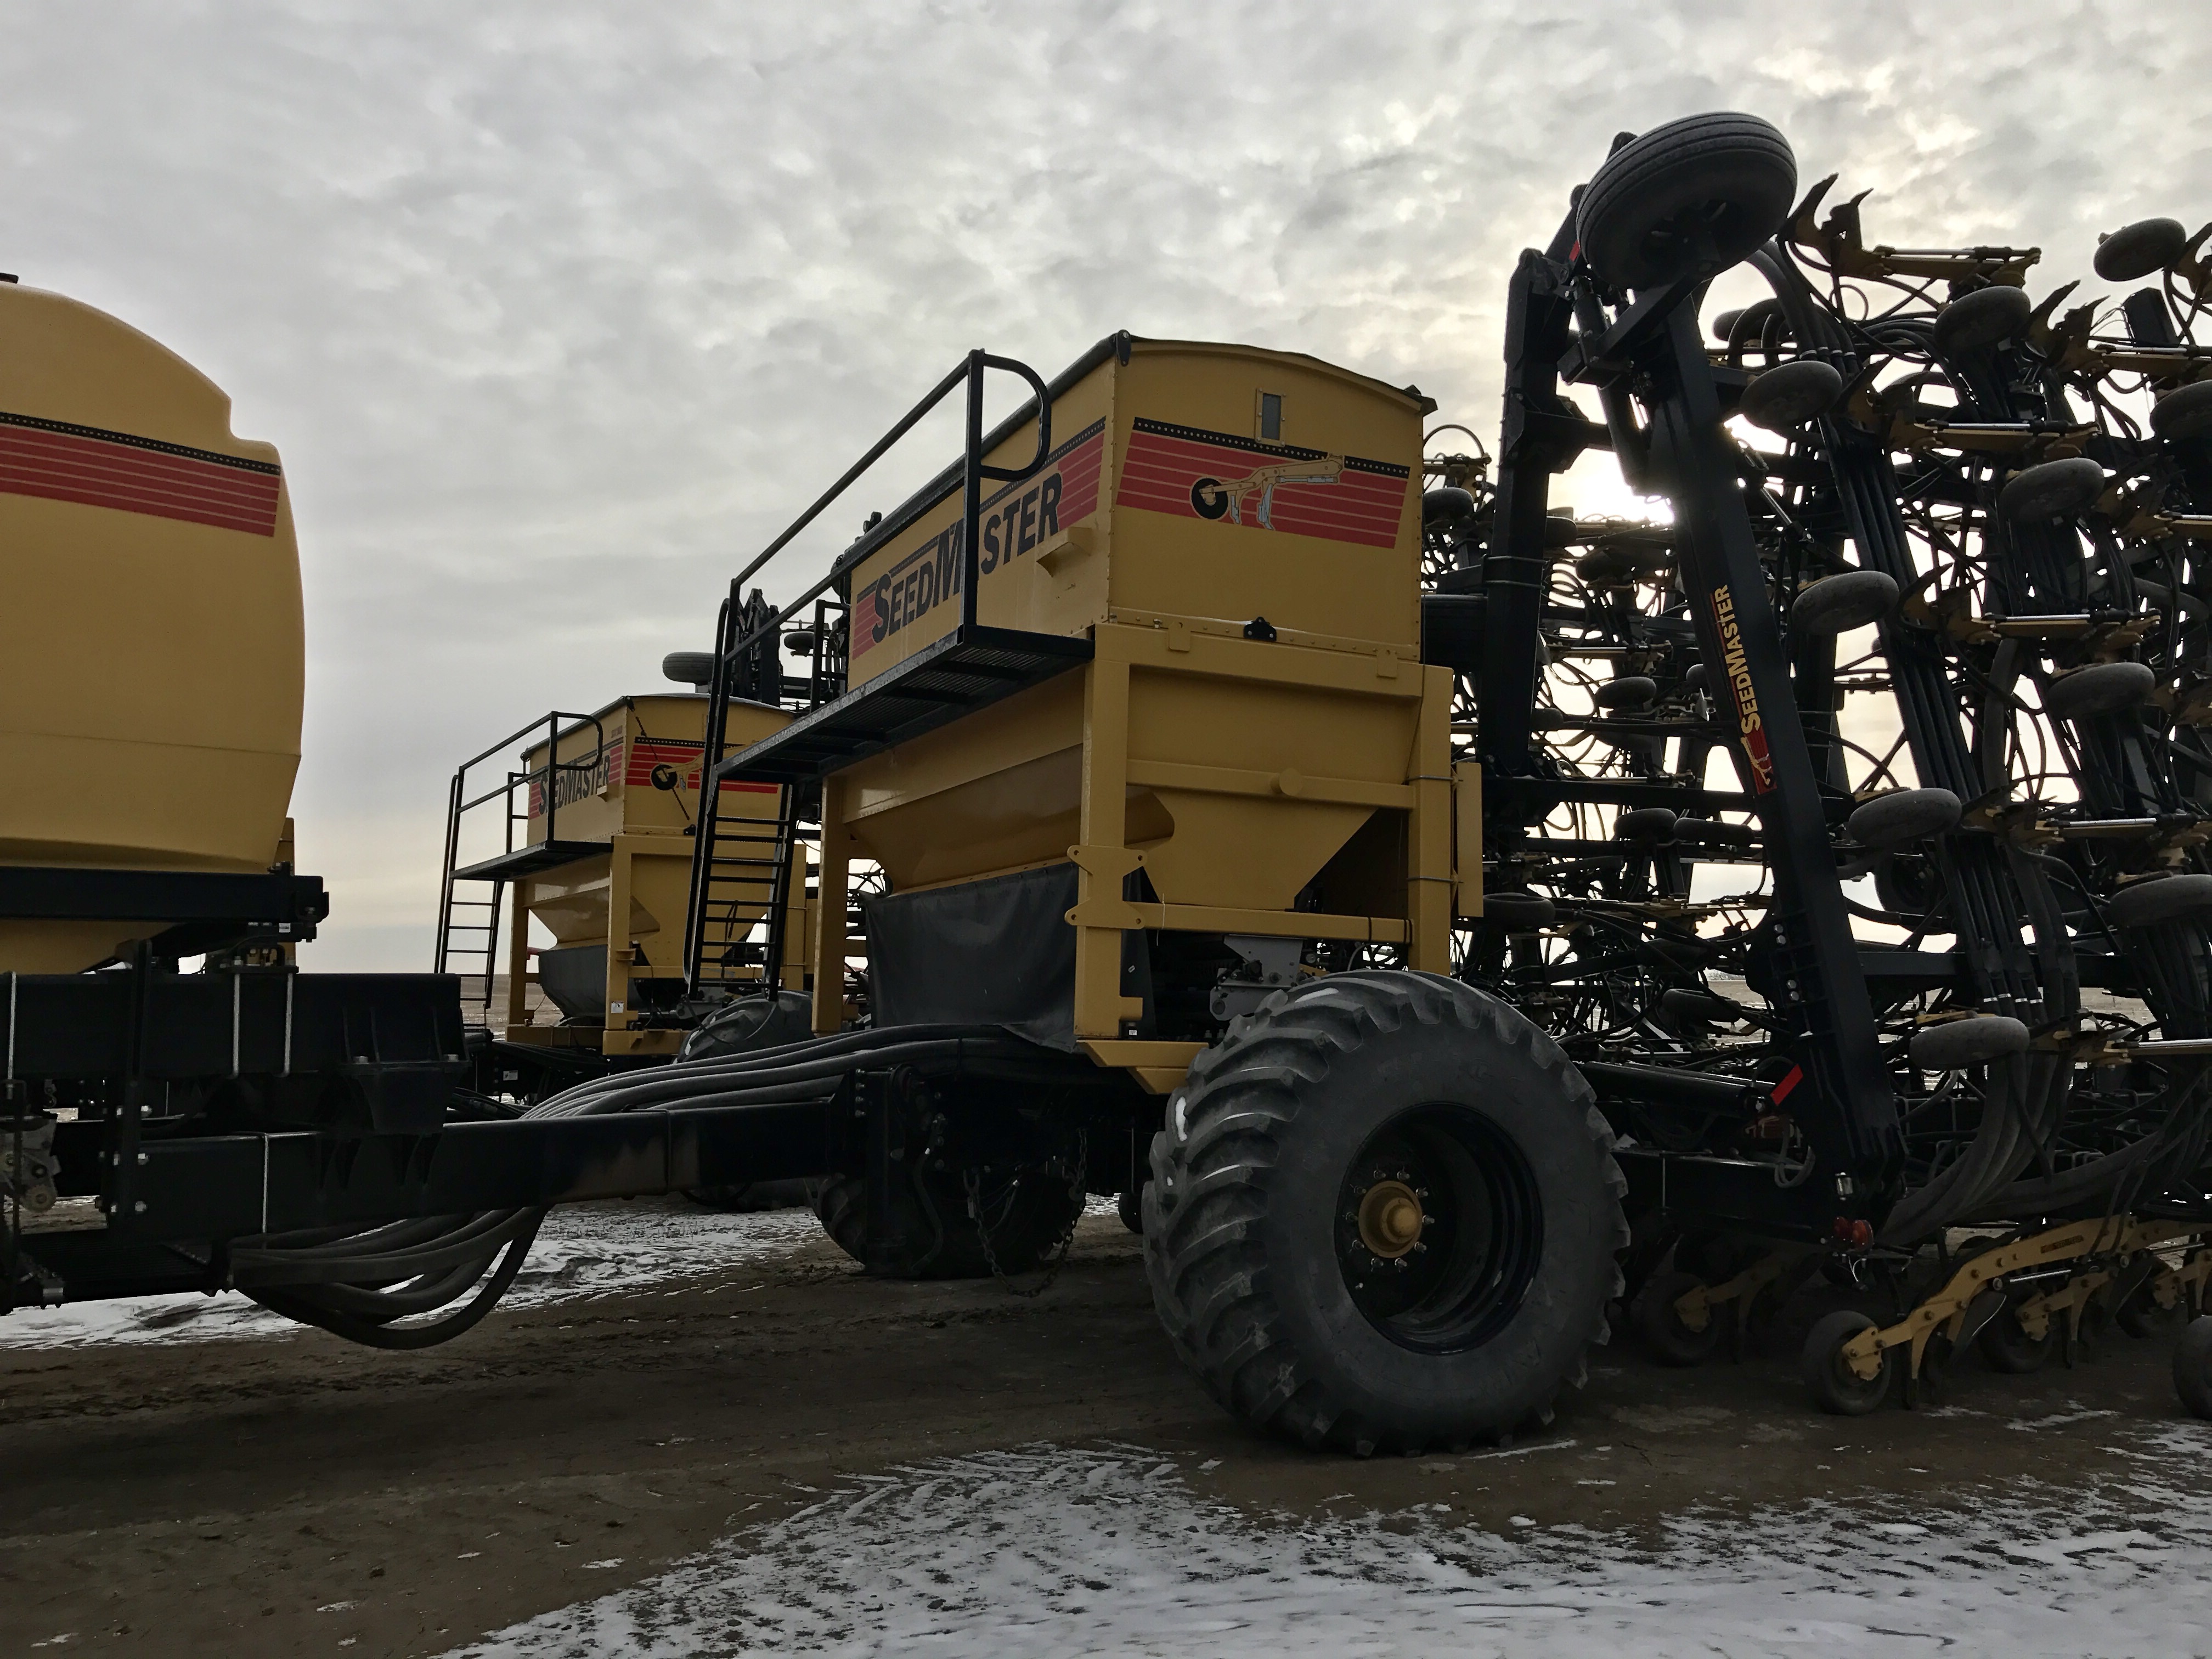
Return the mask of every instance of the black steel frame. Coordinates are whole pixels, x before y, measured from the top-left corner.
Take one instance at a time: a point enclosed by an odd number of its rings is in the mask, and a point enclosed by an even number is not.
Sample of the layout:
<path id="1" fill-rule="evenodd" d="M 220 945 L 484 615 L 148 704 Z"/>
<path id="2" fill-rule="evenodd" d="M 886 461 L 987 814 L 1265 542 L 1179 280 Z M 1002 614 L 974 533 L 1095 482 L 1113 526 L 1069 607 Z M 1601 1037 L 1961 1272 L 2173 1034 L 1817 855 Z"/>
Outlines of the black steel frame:
<path id="1" fill-rule="evenodd" d="M 1571 215 L 1546 252 L 1524 252 L 1510 288 L 1506 337 L 1507 386 L 1492 538 L 1483 567 L 1485 646 L 1477 696 L 1487 846 L 1514 848 L 1559 801 L 1675 805 L 1685 811 L 1713 810 L 1709 791 L 1544 775 L 1531 747 L 1547 562 L 1549 480 L 1586 447 L 1610 448 L 1632 484 L 1669 495 L 1676 507 L 1676 553 L 1704 662 L 1734 665 L 1759 716 L 1763 750 L 1729 744 L 1745 795 L 1725 805 L 1753 811 L 1777 884 L 1767 954 L 1772 1004 L 1809 1087 L 1791 1103 L 1816 1160 L 1818 1179 L 1782 1187 L 1771 1163 L 1692 1154 L 1631 1152 L 1624 1164 L 1668 1207 L 1698 1212 L 1710 1222 L 1812 1237 L 1832 1237 L 1837 1222 L 1880 1218 L 1896 1196 L 1903 1167 L 1896 1104 L 1840 885 L 1820 783 L 1722 421 L 1741 379 L 1711 365 L 1696 330 L 1702 282 L 1680 281 L 1609 309 L 1585 270 L 1566 258 L 1574 243 Z M 1606 410 L 1603 428 L 1584 419 L 1559 393 L 1563 380 L 1592 386 Z M 1638 425 L 1630 387 L 1650 418 Z"/>

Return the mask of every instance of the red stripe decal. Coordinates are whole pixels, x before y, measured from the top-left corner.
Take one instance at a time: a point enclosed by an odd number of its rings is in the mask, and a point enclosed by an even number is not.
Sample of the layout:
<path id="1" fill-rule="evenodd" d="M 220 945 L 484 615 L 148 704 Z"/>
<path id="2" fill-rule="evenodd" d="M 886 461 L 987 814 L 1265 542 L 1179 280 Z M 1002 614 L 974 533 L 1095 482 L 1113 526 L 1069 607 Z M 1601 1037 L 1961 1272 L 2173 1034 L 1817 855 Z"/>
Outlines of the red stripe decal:
<path id="1" fill-rule="evenodd" d="M 142 439 L 0 412 L 0 492 L 203 524 L 260 536 L 274 535 L 282 475 L 275 466 Z"/>
<path id="2" fill-rule="evenodd" d="M 653 772 L 658 765 L 667 764 L 681 769 L 686 793 L 696 793 L 699 788 L 704 744 L 696 740 L 635 738 L 629 740 L 629 752 L 623 775 L 626 787 L 653 787 Z M 721 784 L 722 793 L 775 793 L 779 785 L 724 778 Z"/>
<path id="3" fill-rule="evenodd" d="M 1399 539 L 1410 474 L 1403 466 L 1255 441 L 1140 418 L 1135 422 L 1116 499 L 1121 506 L 1252 529 L 1272 530 L 1369 546 L 1394 547 Z"/>
<path id="4" fill-rule="evenodd" d="M 1770 1091 L 1771 1099 L 1778 1105 L 1783 1103 L 1804 1079 L 1802 1066 L 1793 1065 L 1790 1069 Z"/>

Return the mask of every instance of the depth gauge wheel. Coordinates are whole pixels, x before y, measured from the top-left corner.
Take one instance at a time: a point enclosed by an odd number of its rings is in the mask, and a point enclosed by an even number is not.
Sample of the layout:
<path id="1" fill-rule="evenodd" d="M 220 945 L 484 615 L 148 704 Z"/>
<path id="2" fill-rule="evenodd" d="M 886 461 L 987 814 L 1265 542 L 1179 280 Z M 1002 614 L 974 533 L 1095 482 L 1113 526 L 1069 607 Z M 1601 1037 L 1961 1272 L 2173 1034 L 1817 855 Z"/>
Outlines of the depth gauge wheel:
<path id="1" fill-rule="evenodd" d="M 1635 1299 L 1631 1310 L 1634 1328 L 1652 1357 L 1670 1366 L 1688 1367 L 1701 1364 L 1717 1351 L 1723 1334 L 1721 1310 L 1709 1308 L 1705 1326 L 1693 1331 L 1684 1321 L 1676 1305 L 1681 1297 L 1704 1282 L 1696 1274 L 1670 1271 L 1650 1279 Z"/>
<path id="2" fill-rule="evenodd" d="M 1984 1324 L 1976 1340 L 1977 1348 L 1991 1369 L 2005 1374 L 2028 1375 L 2042 1368 L 2057 1347 L 2057 1322 L 2052 1319 L 2041 1337 L 2030 1336 L 2021 1325 L 2014 1305 L 2008 1305 L 1997 1310 Z"/>
<path id="3" fill-rule="evenodd" d="M 1505 1005 L 1456 981 L 1388 969 L 1334 975 L 1272 996 L 1195 1061 L 1153 1146 L 1144 1213 L 1145 1254 L 1157 1309 L 1179 1354 L 1220 1402 L 1249 1421 L 1310 1446 L 1331 1445 L 1361 1455 L 1492 1440 L 1532 1421 L 1547 1421 L 1559 1389 L 1583 1382 L 1587 1346 L 1607 1340 L 1607 1304 L 1623 1287 L 1616 1255 L 1628 1242 L 1610 1135 L 1589 1087 L 1550 1038 Z"/>
<path id="4" fill-rule="evenodd" d="M 1873 1379 L 1861 1378 L 1844 1357 L 1843 1350 L 1861 1332 L 1875 1328 L 1875 1322 L 1863 1314 L 1846 1310 L 1830 1314 L 1814 1324 L 1809 1333 L 1801 1358 L 1801 1373 L 1820 1408 L 1837 1415 L 1865 1415 L 1877 1409 L 1887 1400 L 1899 1377 L 1899 1349 L 1884 1350 L 1879 1371 Z"/>
<path id="5" fill-rule="evenodd" d="M 1646 131 L 1607 158 L 1590 180 L 1577 208 L 1577 233 L 1583 257 L 1600 280 L 1613 288 L 1641 289 L 1693 275 L 1711 275 L 1741 261 L 1782 227 L 1793 206 L 1796 178 L 1793 155 L 1783 133 L 1759 117 L 1717 112 L 1684 118 Z"/>
<path id="6" fill-rule="evenodd" d="M 2187 1314 L 2179 1297 L 2171 1306 L 2160 1304 L 2154 1291 L 2154 1271 L 2129 1288 L 2114 1315 L 2114 1322 L 2124 1333 L 2137 1340 L 2157 1337 L 2186 1321 Z"/>

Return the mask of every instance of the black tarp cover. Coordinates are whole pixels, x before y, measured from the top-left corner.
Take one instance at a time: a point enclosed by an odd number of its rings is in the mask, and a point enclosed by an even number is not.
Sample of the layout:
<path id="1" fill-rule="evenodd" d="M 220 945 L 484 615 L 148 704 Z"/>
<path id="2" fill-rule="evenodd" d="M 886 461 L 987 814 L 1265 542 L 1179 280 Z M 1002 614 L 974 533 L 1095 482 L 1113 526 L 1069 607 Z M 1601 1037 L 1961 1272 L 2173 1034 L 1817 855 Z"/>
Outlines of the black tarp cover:
<path id="1" fill-rule="evenodd" d="M 1060 864 L 915 893 L 880 896 L 864 900 L 873 998 L 873 1023 L 878 1026 L 927 1024 L 996 1024 L 1034 1042 L 1073 1051 L 1075 932 L 1065 915 L 1076 903 L 1078 872 L 1073 864 Z"/>

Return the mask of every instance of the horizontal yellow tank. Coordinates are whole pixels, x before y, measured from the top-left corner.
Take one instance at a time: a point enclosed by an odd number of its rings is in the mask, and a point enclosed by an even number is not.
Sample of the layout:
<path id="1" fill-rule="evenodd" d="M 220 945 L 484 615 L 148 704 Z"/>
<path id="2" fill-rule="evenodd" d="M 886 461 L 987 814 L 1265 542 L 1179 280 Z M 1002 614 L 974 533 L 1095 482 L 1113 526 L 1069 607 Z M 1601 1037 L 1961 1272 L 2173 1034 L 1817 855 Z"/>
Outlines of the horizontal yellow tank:
<path id="1" fill-rule="evenodd" d="M 0 863 L 18 866 L 257 872 L 276 859 L 299 756 L 304 669 L 302 607 L 296 547 L 283 474 L 274 447 L 232 435 L 229 398 L 181 358 L 114 318 L 60 295 L 0 283 Z M 0 922 L 0 970 L 70 972 L 106 958 L 147 923 Z"/>

